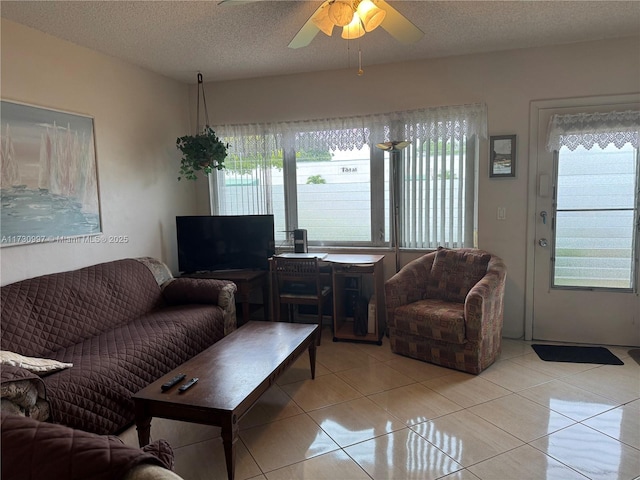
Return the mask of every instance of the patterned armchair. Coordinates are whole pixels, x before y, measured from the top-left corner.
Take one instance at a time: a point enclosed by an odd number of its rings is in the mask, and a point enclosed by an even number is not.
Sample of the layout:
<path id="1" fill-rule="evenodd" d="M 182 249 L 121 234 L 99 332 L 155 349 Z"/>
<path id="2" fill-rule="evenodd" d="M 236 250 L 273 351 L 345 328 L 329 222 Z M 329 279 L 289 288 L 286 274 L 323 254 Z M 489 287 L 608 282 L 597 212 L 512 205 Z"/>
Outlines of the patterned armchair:
<path id="1" fill-rule="evenodd" d="M 500 258 L 482 250 L 474 249 L 461 249 L 451 250 L 440 247 L 437 251 L 425 255 L 409 263 L 385 283 L 388 330 L 392 352 L 476 375 L 492 364 L 501 351 L 501 339 L 503 320 L 506 267 Z"/>

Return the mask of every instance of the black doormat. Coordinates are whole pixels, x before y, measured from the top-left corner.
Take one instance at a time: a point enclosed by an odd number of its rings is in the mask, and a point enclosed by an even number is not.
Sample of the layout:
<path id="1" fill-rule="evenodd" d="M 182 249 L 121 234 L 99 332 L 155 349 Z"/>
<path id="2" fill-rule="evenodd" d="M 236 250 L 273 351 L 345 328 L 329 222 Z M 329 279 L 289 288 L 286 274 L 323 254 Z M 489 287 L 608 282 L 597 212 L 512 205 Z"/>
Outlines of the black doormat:
<path id="1" fill-rule="evenodd" d="M 532 347 L 541 359 L 545 361 L 580 363 L 607 364 L 612 365 L 624 365 L 623 362 L 606 348 L 602 347 L 566 346 L 558 345 L 547 345 L 533 344 Z"/>
<path id="2" fill-rule="evenodd" d="M 632 349 L 628 351 L 629 356 L 637 363 L 640 365 L 640 349 Z"/>

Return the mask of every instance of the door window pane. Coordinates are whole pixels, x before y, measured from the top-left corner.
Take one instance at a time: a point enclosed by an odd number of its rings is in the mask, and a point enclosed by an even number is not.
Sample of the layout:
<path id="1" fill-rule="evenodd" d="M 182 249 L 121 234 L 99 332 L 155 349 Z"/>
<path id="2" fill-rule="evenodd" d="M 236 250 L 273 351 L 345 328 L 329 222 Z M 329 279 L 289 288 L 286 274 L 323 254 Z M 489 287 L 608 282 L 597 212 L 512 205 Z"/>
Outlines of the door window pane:
<path id="1" fill-rule="evenodd" d="M 555 258 L 553 282 L 554 286 L 574 287 L 633 289 L 634 285 L 635 220 L 637 216 L 637 192 L 638 164 L 636 150 L 628 145 L 619 150 L 614 147 L 600 148 L 596 146 L 589 150 L 580 147 L 573 152 L 564 147 L 560 150 L 558 160 L 557 197 L 555 239 Z"/>

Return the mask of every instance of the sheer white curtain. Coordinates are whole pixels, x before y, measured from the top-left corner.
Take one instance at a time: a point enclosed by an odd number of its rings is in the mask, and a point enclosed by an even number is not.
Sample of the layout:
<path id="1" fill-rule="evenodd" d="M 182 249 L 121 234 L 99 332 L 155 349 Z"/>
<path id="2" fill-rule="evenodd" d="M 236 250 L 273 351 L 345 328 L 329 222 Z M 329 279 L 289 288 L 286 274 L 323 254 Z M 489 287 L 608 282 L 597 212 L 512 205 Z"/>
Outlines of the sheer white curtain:
<path id="1" fill-rule="evenodd" d="M 292 221 L 296 208 L 295 190 L 288 187 L 289 178 L 285 172 L 295 160 L 295 153 L 302 151 L 341 151 L 358 150 L 367 145 L 375 152 L 374 144 L 392 141 L 407 141 L 412 143 L 402 161 L 401 190 L 402 195 L 401 246 L 412 248 L 429 248 L 439 245 L 458 246 L 471 246 L 473 237 L 474 163 L 477 153 L 473 148 L 476 138 L 487 138 L 487 109 L 485 104 L 474 104 L 438 107 L 359 116 L 253 124 L 221 124 L 213 127 L 220 139 L 229 144 L 229 156 L 226 170 L 215 172 L 216 178 L 211 182 L 213 211 L 217 214 L 246 214 L 275 213 L 277 225 L 280 217 L 289 217 L 287 222 L 282 221 L 282 229 Z M 378 184 L 370 186 L 374 195 L 383 195 Z M 240 198 L 229 198 L 230 190 L 239 191 Z M 229 185 L 244 187 L 231 189 Z"/>
<path id="2" fill-rule="evenodd" d="M 638 148 L 638 143 L 640 124 L 640 111 L 629 110 L 620 112 L 616 111 L 601 113 L 584 113 L 563 115 L 559 114 L 553 115 L 549 123 L 547 147 L 549 151 L 559 150 L 563 145 L 572 151 L 581 146 L 589 150 L 596 144 L 601 148 L 605 148 L 609 145 L 613 144 L 619 149 L 627 143 L 631 144 L 634 148 Z"/>
<path id="3" fill-rule="evenodd" d="M 209 180 L 212 199 L 211 205 L 213 214 L 222 215 L 268 214 L 274 213 L 273 183 L 274 159 L 282 158 L 282 153 L 278 146 L 279 142 L 274 134 L 263 132 L 259 134 L 253 129 L 250 135 L 241 125 L 237 128 L 227 130 L 227 134 L 223 137 L 219 134 L 229 145 L 227 158 L 225 162 L 226 169 L 221 171 L 214 170 Z"/>
<path id="4" fill-rule="evenodd" d="M 349 150 L 362 148 L 366 144 L 370 145 L 390 141 L 414 141 L 436 136 L 464 135 L 468 137 L 474 135 L 486 138 L 487 128 L 486 104 L 471 104 L 470 105 L 450 106 L 359 116 L 310 120 L 304 121 L 235 125 L 224 124 L 213 127 L 217 134 L 222 140 L 231 144 L 229 151 L 242 156 L 257 155 L 263 153 L 263 142 L 258 139 L 266 135 L 271 136 L 273 151 L 282 149 L 284 140 L 294 138 L 294 149 L 316 149 Z M 372 132 L 382 132 L 382 138 L 371 138 Z"/>

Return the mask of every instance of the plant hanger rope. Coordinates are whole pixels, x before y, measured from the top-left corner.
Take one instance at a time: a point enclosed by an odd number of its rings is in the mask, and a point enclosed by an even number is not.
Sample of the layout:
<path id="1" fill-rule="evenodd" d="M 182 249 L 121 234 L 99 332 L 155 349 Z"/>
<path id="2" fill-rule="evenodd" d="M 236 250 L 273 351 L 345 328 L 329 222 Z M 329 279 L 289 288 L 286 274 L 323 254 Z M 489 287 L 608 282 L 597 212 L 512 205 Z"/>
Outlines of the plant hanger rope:
<path id="1" fill-rule="evenodd" d="M 197 78 L 198 85 L 197 90 L 197 101 L 196 124 L 196 133 L 200 133 L 200 93 L 202 92 L 203 105 L 205 117 L 205 122 L 204 127 L 208 127 L 210 125 L 207 106 L 204 86 L 203 79 L 203 75 L 198 71 Z"/>
<path id="2" fill-rule="evenodd" d="M 198 82 L 197 89 L 196 126 L 196 131 L 194 135 L 186 135 L 182 137 L 178 137 L 176 141 L 176 146 L 182 153 L 179 181 L 183 177 L 192 180 L 197 179 L 196 172 L 201 171 L 208 176 L 214 169 L 219 170 L 225 168 L 224 161 L 227 155 L 227 149 L 229 145 L 221 141 L 216 135 L 214 131 L 209 125 L 209 119 L 203 82 L 202 74 L 198 72 L 197 77 Z M 201 89 L 204 108 L 205 120 L 205 125 L 200 130 L 200 97 Z"/>

